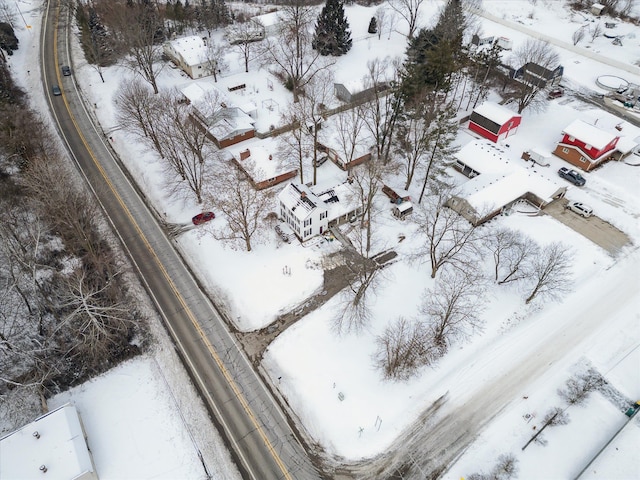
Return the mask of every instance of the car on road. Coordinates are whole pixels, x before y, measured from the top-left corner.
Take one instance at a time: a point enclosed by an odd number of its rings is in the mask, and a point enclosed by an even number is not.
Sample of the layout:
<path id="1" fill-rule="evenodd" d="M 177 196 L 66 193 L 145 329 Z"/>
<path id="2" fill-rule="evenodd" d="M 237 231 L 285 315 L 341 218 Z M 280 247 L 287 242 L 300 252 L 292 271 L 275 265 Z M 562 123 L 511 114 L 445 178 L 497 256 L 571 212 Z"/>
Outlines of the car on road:
<path id="1" fill-rule="evenodd" d="M 570 202 L 564 207 L 571 211 L 580 215 L 585 218 L 590 217 L 593 213 L 593 209 L 581 202 Z"/>
<path id="2" fill-rule="evenodd" d="M 214 213 L 209 211 L 210 212 L 203 212 L 197 215 L 192 218 L 192 223 L 195 225 L 199 225 L 207 222 L 215 218 L 215 214 Z"/>
<path id="3" fill-rule="evenodd" d="M 61 90 L 57 84 L 53 84 L 52 87 L 52 92 L 54 96 L 59 96 L 62 94 Z"/>
<path id="4" fill-rule="evenodd" d="M 71 70 L 69 66 L 64 65 L 64 66 L 61 67 L 62 74 L 65 76 L 70 76 L 71 74 Z"/>
<path id="5" fill-rule="evenodd" d="M 558 175 L 561 177 L 577 186 L 584 186 L 587 180 L 579 173 L 575 170 L 564 167 L 561 167 L 558 171 Z"/>

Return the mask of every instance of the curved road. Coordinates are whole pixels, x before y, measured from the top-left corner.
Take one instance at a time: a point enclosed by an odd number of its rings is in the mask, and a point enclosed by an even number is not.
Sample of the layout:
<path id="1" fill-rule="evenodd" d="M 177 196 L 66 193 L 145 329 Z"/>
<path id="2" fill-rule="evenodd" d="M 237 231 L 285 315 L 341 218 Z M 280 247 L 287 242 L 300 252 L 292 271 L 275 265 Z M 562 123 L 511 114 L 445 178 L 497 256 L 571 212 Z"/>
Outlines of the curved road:
<path id="1" fill-rule="evenodd" d="M 307 455 L 299 437 L 240 349 L 213 305 L 203 293 L 136 189 L 119 166 L 102 133 L 97 130 L 76 89 L 73 77 L 61 77 L 60 65 L 69 64 L 69 47 L 66 36 L 69 13 L 48 2 L 43 22 L 41 51 L 43 77 L 53 118 L 60 135 L 72 157 L 104 211 L 106 216 L 163 319 L 188 370 L 234 458 L 243 478 L 255 480 L 280 479 L 321 479 Z M 51 95 L 51 84 L 59 84 L 64 95 L 56 97 Z"/>

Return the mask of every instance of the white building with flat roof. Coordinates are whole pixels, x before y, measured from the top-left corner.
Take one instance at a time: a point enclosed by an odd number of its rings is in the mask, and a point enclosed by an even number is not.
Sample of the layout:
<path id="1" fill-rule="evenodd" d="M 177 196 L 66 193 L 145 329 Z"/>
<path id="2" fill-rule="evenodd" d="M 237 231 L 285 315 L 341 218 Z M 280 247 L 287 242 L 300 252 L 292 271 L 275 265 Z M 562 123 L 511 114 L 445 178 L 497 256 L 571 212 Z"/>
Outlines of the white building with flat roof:
<path id="1" fill-rule="evenodd" d="M 29 480 L 33 479 L 60 480 L 99 480 L 86 440 L 86 435 L 79 415 L 74 405 L 66 404 L 38 418 L 32 422 L 0 439 L 0 478 L 10 480 Z"/>

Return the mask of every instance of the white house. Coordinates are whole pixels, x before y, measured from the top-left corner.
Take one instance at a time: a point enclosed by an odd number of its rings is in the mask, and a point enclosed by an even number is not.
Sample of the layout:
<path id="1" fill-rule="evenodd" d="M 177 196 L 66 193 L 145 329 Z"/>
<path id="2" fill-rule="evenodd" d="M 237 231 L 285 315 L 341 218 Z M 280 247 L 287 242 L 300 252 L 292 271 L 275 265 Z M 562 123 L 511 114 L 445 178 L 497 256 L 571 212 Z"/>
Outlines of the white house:
<path id="1" fill-rule="evenodd" d="M 212 74 L 212 63 L 208 57 L 208 49 L 206 37 L 204 38 L 200 36 L 194 35 L 173 40 L 166 42 L 163 47 L 164 52 L 173 62 L 193 79 L 201 78 Z"/>
<path id="2" fill-rule="evenodd" d="M 278 195 L 280 219 L 289 225 L 299 239 L 305 241 L 326 231 L 331 227 L 345 223 L 361 214 L 362 208 L 357 199 L 356 194 L 348 181 L 316 193 L 314 188 L 303 184 L 293 183 L 286 186 Z"/>
<path id="3" fill-rule="evenodd" d="M 35 479 L 58 480 L 99 480 L 86 440 L 86 435 L 76 408 L 69 403 L 38 418 L 30 423 L 0 439 L 0 477 L 4 479 L 15 479 L 28 480 Z"/>
<path id="4" fill-rule="evenodd" d="M 566 193 L 566 187 L 539 173 L 532 165 L 528 168 L 523 167 L 509 159 L 504 149 L 486 140 L 477 140 L 469 143 L 457 152 L 454 168 L 469 178 L 447 202 L 447 206 L 456 211 L 474 225 L 478 225 L 487 221 L 520 200 L 525 200 L 539 208 L 543 208 L 555 199 L 560 198 Z"/>

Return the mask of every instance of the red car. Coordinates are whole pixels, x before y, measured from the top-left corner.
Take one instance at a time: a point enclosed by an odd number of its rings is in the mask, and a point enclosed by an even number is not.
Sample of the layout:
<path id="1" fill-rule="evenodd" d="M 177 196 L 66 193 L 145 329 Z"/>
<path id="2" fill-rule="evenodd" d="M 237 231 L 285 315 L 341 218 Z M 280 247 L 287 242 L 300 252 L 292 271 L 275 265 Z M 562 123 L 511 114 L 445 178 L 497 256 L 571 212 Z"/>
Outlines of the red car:
<path id="1" fill-rule="evenodd" d="M 215 218 L 215 214 L 212 212 L 204 212 L 197 215 L 192 218 L 192 221 L 194 225 L 199 225 L 203 223 L 207 222 Z"/>

